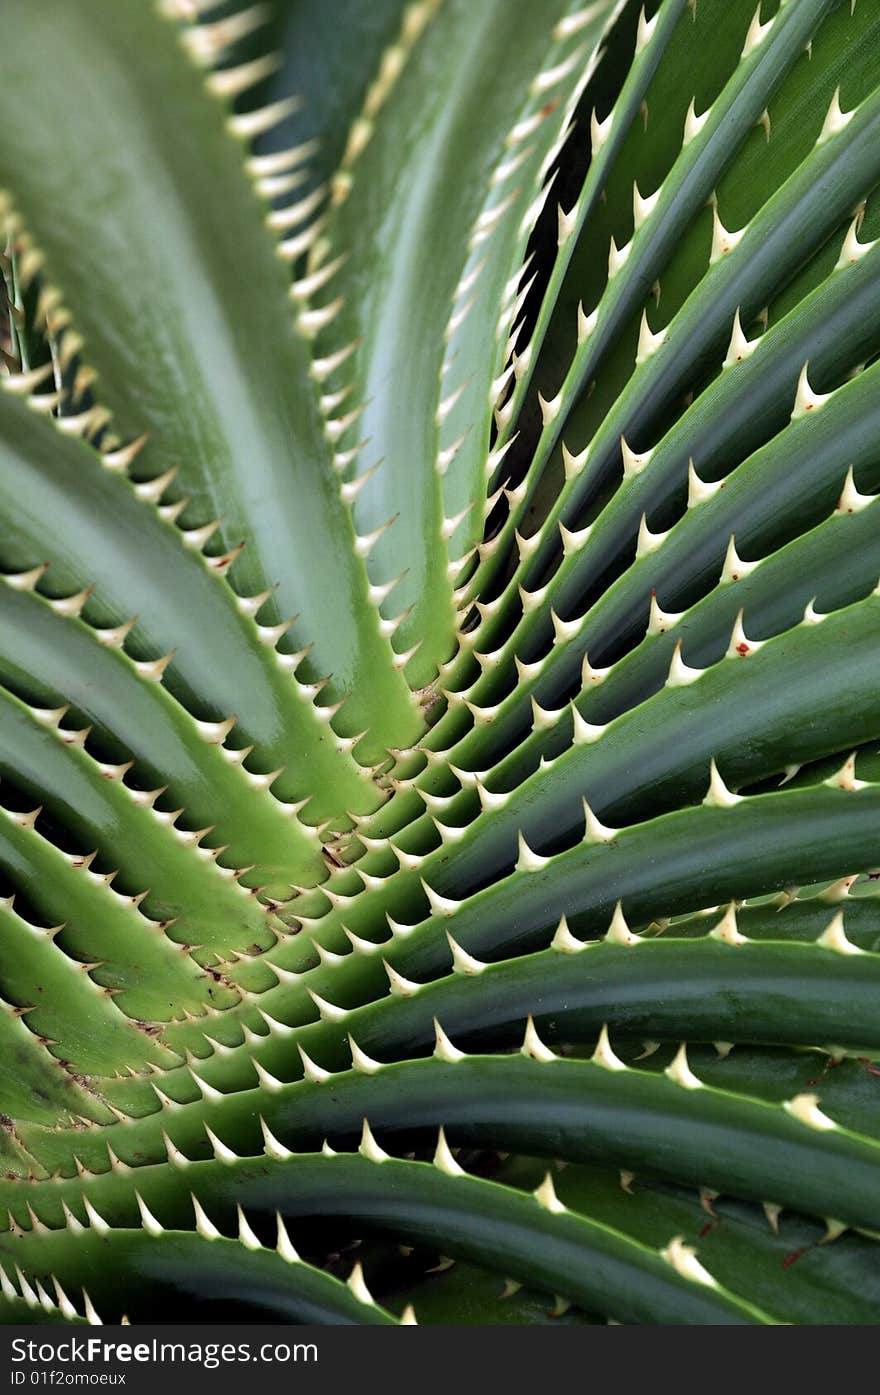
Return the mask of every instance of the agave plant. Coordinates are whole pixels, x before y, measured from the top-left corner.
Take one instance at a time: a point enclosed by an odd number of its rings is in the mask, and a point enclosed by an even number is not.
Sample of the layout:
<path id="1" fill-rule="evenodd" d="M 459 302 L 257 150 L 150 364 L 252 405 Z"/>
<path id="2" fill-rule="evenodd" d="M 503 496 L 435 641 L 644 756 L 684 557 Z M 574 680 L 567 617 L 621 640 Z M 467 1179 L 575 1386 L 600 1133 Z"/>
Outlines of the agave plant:
<path id="1" fill-rule="evenodd" d="M 340 1323 L 452 1322 L 851 1323 L 877 1320 L 880 1205 L 880 915 L 872 869 L 880 860 L 880 529 L 880 362 L 880 12 L 872 0 L 624 0 L 281 0 L 251 9 L 189 0 L 4 0 L 0 82 L 0 178 L 6 296 L 0 404 L 0 731 L 2 904 L 0 1317 L 8 1322 L 242 1318 Z"/>

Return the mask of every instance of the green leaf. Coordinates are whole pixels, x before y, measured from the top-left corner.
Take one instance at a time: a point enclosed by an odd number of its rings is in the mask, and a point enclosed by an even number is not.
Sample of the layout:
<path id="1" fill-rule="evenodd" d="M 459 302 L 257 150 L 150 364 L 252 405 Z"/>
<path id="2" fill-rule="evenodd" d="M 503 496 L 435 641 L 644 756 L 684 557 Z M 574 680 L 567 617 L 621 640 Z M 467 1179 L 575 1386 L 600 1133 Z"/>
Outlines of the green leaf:
<path id="1" fill-rule="evenodd" d="M 14 186 L 16 205 L 45 257 L 45 276 L 58 288 L 85 341 L 85 358 L 98 372 L 97 394 L 113 413 L 114 430 L 121 435 L 151 434 L 143 463 L 153 476 L 179 466 L 175 489 L 190 500 L 186 517 L 199 527 L 219 519 L 220 552 L 248 543 L 229 574 L 238 594 L 249 597 L 275 587 L 260 615 L 267 625 L 297 615 L 295 645 L 313 644 L 313 676 L 332 674 L 335 694 L 349 700 L 343 721 L 348 734 L 370 727 L 372 759 L 382 758 L 385 744 L 404 744 L 418 732 L 417 718 L 367 592 L 365 566 L 354 550 L 354 524 L 340 492 L 313 379 L 309 343 L 297 329 L 282 263 L 275 256 L 264 203 L 247 184 L 240 140 L 230 132 L 222 101 L 210 95 L 169 22 L 146 0 L 107 9 L 102 0 L 76 0 L 50 19 L 17 0 L 6 19 L 17 35 L 16 51 L 0 60 L 3 141 L 0 145 L 0 183 Z M 48 68 L 54 76 L 37 108 L 27 98 Z"/>

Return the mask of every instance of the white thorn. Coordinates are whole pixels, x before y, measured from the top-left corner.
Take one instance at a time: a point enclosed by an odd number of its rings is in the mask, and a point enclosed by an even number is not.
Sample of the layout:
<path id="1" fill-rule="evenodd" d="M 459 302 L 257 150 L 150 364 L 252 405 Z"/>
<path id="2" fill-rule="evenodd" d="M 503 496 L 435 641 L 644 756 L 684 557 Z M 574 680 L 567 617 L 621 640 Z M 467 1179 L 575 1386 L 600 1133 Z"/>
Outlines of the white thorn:
<path id="1" fill-rule="evenodd" d="M 532 1016 L 528 1015 L 523 1044 L 521 1048 L 521 1054 L 538 1062 L 545 1063 L 558 1059 L 553 1051 L 548 1048 L 538 1035 Z"/>
<path id="2" fill-rule="evenodd" d="M 604 1069 L 612 1071 L 622 1071 L 628 1069 L 614 1052 L 611 1046 L 608 1033 L 607 1025 L 603 1024 L 596 1047 L 590 1059 L 596 1065 Z"/>
<path id="3" fill-rule="evenodd" d="M 819 1244 L 826 1244 L 832 1242 L 846 1232 L 849 1228 L 847 1224 L 833 1218 L 825 1217 L 826 1229 L 826 1233 L 820 1238 Z"/>
<path id="4" fill-rule="evenodd" d="M 591 148 L 594 158 L 606 142 L 610 134 L 614 116 L 614 109 L 602 120 L 598 120 L 595 108 L 591 114 Z"/>
<path id="5" fill-rule="evenodd" d="M 237 719 L 233 716 L 223 721 L 195 721 L 196 728 L 201 738 L 210 744 L 221 745 L 230 733 Z"/>
<path id="6" fill-rule="evenodd" d="M 456 1161 L 448 1145 L 443 1127 L 441 1126 L 438 1132 L 438 1139 L 433 1160 L 434 1165 L 442 1172 L 451 1177 L 460 1177 L 466 1175 L 464 1170 Z"/>
<path id="7" fill-rule="evenodd" d="M 758 641 L 747 638 L 743 626 L 743 612 L 740 610 L 735 621 L 729 645 L 725 657 L 730 658 L 746 658 L 755 653 L 762 647 L 765 641 Z"/>
<path id="8" fill-rule="evenodd" d="M 747 942 L 747 938 L 740 933 L 738 929 L 736 915 L 736 902 L 731 902 L 726 909 L 720 922 L 709 932 L 711 938 L 732 946 L 738 946 Z"/>
<path id="9" fill-rule="evenodd" d="M 685 1043 L 681 1043 L 673 1061 L 664 1069 L 664 1074 L 677 1085 L 690 1090 L 702 1088 L 702 1083 L 693 1072 L 688 1063 Z"/>
<path id="10" fill-rule="evenodd" d="M 769 1202 L 763 1202 L 763 1210 L 769 1224 L 774 1234 L 778 1234 L 779 1230 L 779 1218 L 782 1208 L 777 1204 Z"/>
<path id="11" fill-rule="evenodd" d="M 760 341 L 759 337 L 749 341 L 743 330 L 740 315 L 740 308 L 738 307 L 735 314 L 731 337 L 725 359 L 722 366 L 727 369 L 737 363 L 742 362 L 752 354 Z"/>
<path id="12" fill-rule="evenodd" d="M 651 591 L 651 603 L 648 618 L 646 635 L 665 635 L 682 617 L 684 611 L 663 611 L 654 591 Z"/>
<path id="13" fill-rule="evenodd" d="M 856 752 L 852 752 L 848 757 L 841 768 L 823 782 L 829 788 L 842 790 L 848 792 L 856 792 L 866 787 L 867 782 L 855 777 Z"/>
<path id="14" fill-rule="evenodd" d="M 140 1213 L 143 1229 L 152 1236 L 157 1236 L 163 1233 L 163 1227 L 149 1210 L 139 1192 L 135 1190 L 135 1197 Z"/>
<path id="15" fill-rule="evenodd" d="M 298 98 L 287 98 L 267 105 L 256 110 L 227 116 L 227 125 L 232 132 L 241 139 L 249 141 L 266 132 L 297 110 L 300 104 Z"/>
<path id="16" fill-rule="evenodd" d="M 876 245 L 875 241 L 860 243 L 858 233 L 861 223 L 861 214 L 851 223 L 847 232 L 835 270 L 839 270 L 845 267 L 855 264 L 871 250 Z"/>
<path id="17" fill-rule="evenodd" d="M 694 1248 L 685 1244 L 681 1236 L 673 1238 L 665 1248 L 660 1251 L 660 1255 L 683 1278 L 714 1288 L 718 1287 L 717 1283 L 697 1259 Z"/>
<path id="18" fill-rule="evenodd" d="M 633 201 L 634 227 L 637 231 L 647 220 L 651 215 L 659 202 L 662 192 L 662 185 L 652 194 L 648 196 L 641 195 L 637 182 L 633 183 Z"/>
<path id="19" fill-rule="evenodd" d="M 550 614 L 554 632 L 554 644 L 564 644 L 577 635 L 582 627 L 582 618 L 577 617 L 569 621 L 563 621 L 555 611 L 551 608 Z"/>
<path id="20" fill-rule="evenodd" d="M 549 400 L 545 399 L 539 391 L 537 395 L 542 418 L 542 423 L 545 427 L 551 424 L 555 420 L 559 413 L 563 403 L 563 393 L 561 390 L 555 397 Z"/>
<path id="21" fill-rule="evenodd" d="M 221 1233 L 207 1216 L 195 1195 L 190 1194 L 194 1209 L 197 1234 L 207 1240 L 213 1240 L 221 1238 Z"/>
<path id="22" fill-rule="evenodd" d="M 340 350 L 321 358 L 316 358 L 312 361 L 310 373 L 320 384 L 327 380 L 338 368 L 342 366 L 358 347 L 357 340 L 350 342 Z"/>
<path id="23" fill-rule="evenodd" d="M 252 1063 L 258 1078 L 260 1087 L 270 1093 L 276 1093 L 284 1088 L 284 1083 L 268 1071 L 259 1061 L 252 1059 Z"/>
<path id="24" fill-rule="evenodd" d="M 852 119 L 854 111 L 844 113 L 840 106 L 840 88 L 838 87 L 834 93 L 819 136 L 817 140 L 817 147 L 831 139 L 846 127 Z"/>
<path id="25" fill-rule="evenodd" d="M 442 426 L 445 421 L 452 411 L 463 393 L 467 383 L 465 381 L 443 399 L 439 402 L 436 412 L 436 421 L 438 426 Z"/>
<path id="26" fill-rule="evenodd" d="M 791 421 L 796 421 L 821 409 L 830 399 L 833 394 L 819 394 L 814 392 L 809 384 L 808 369 L 809 365 L 805 364 L 802 369 L 799 378 L 794 405 L 791 416 Z"/>
<path id="27" fill-rule="evenodd" d="M 584 310 L 582 303 L 579 302 L 577 313 L 577 341 L 579 348 L 587 341 L 595 329 L 598 322 L 600 305 L 598 304 L 588 316 Z"/>
<path id="28" fill-rule="evenodd" d="M 383 959 L 383 963 L 389 982 L 390 991 L 393 995 L 404 998 L 410 998 L 417 994 L 422 985 L 408 979 L 395 970 L 392 965 Z"/>
<path id="29" fill-rule="evenodd" d="M 815 607 L 815 596 L 807 604 L 804 611 L 802 619 L 802 623 L 806 625 L 814 625 L 822 623 L 827 617 L 826 613 L 818 612 Z M 786 767 L 786 773 L 790 768 L 793 776 L 802 767 L 798 765 L 795 767 Z"/>
<path id="30" fill-rule="evenodd" d="M 389 1160 L 389 1155 L 377 1142 L 365 1117 L 362 1126 L 362 1135 L 358 1150 L 360 1155 L 375 1163 L 382 1163 Z"/>
<path id="31" fill-rule="evenodd" d="M 668 332 L 668 326 L 656 332 L 651 331 L 648 321 L 646 310 L 643 310 L 635 361 L 636 365 L 640 366 L 649 360 L 660 347 L 666 339 Z"/>
<path id="32" fill-rule="evenodd" d="M 450 465 L 457 455 L 465 439 L 467 433 L 462 433 L 450 446 L 438 452 L 436 463 L 436 467 L 439 474 L 444 475 L 446 474 Z"/>
<path id="33" fill-rule="evenodd" d="M 341 267 L 347 258 L 344 254 L 321 266 L 317 271 L 294 282 L 291 288 L 291 294 L 296 301 L 306 301 L 314 294 L 325 286 Z M 276 216 L 282 219 L 289 214 L 289 210 L 281 210 L 278 215 L 270 215 L 270 225 L 282 227 L 289 225 L 284 222 L 271 223 L 272 216 Z M 303 205 L 313 204 L 316 195 L 310 195 L 309 199 L 301 201 Z M 311 207 L 306 210 L 311 212 Z"/>
<path id="34" fill-rule="evenodd" d="M 733 807 L 741 801 L 743 797 L 736 794 L 729 789 L 723 779 L 713 758 L 710 762 L 710 781 L 708 790 L 702 804 L 706 807 L 724 809 Z"/>
<path id="35" fill-rule="evenodd" d="M 168 1161 L 172 1166 L 179 1168 L 187 1167 L 190 1161 L 174 1144 L 166 1132 L 164 1130 L 162 1135 L 166 1150 Z"/>
<path id="36" fill-rule="evenodd" d="M 331 1073 L 318 1065 L 309 1057 L 303 1047 L 298 1042 L 297 1046 L 301 1059 L 305 1078 L 314 1084 L 323 1084 L 330 1078 Z"/>
<path id="37" fill-rule="evenodd" d="M 559 521 L 558 527 L 563 548 L 563 556 L 568 557 L 578 554 L 585 545 L 592 531 L 592 525 L 588 525 L 582 529 L 576 531 L 572 531 Z"/>
<path id="38" fill-rule="evenodd" d="M 584 841 L 588 843 L 609 843 L 617 838 L 619 831 L 602 824 L 593 812 L 585 797 L 582 802 L 585 819 L 585 834 Z"/>
<path id="39" fill-rule="evenodd" d="M 595 668 L 590 664 L 589 657 L 585 654 L 581 667 L 581 682 L 582 688 L 587 688 L 591 686 L 597 686 L 602 683 L 611 671 L 611 667 Z"/>
<path id="40" fill-rule="evenodd" d="M 578 939 L 573 935 L 569 928 L 566 918 L 564 914 L 560 920 L 551 943 L 550 948 L 558 952 L 569 953 L 579 952 L 586 948 L 586 942 Z"/>
<path id="41" fill-rule="evenodd" d="M 307 988 L 308 992 L 319 1012 L 321 1019 L 332 1022 L 342 1021 L 348 1014 L 349 1010 L 333 1004 L 319 996 L 314 990 Z"/>
<path id="42" fill-rule="evenodd" d="M 434 1057 L 448 1064 L 454 1064 L 465 1058 L 466 1053 L 455 1047 L 441 1027 L 439 1021 L 435 1018 L 433 1023 L 435 1032 L 435 1040 Z"/>
<path id="43" fill-rule="evenodd" d="M 291 1241 L 280 1212 L 276 1212 L 277 1237 L 276 1250 L 281 1259 L 288 1263 L 300 1263 L 300 1258 Z"/>
<path id="44" fill-rule="evenodd" d="M 845 933 L 844 922 L 844 914 L 841 909 L 833 918 L 829 924 L 816 940 L 817 945 L 833 952 L 844 955 L 858 955 L 864 953 L 861 949 L 850 941 Z"/>
<path id="45" fill-rule="evenodd" d="M 572 718 L 572 741 L 575 746 L 579 746 L 593 743 L 601 737 L 606 729 L 606 725 L 589 723 L 582 715 L 572 700 L 570 707 Z"/>
<path id="46" fill-rule="evenodd" d="M 322 214 L 298 232 L 278 243 L 277 250 L 279 256 L 288 261 L 295 261 L 312 247 L 315 243 L 322 229 L 326 216 Z M 302 332 L 308 335 L 312 332 L 309 327 L 311 322 L 307 320 L 299 325 Z M 322 327 L 318 321 L 318 328 Z"/>
<path id="47" fill-rule="evenodd" d="M 55 1290 L 58 1308 L 64 1318 L 68 1320 L 76 1320 L 79 1316 L 74 1306 L 61 1286 L 58 1280 L 53 1276 L 52 1282 Z M 12 1296 L 6 1292 L 6 1283 L 3 1283 L 3 1291 L 6 1297 Z M 1 1267 L 0 1269 L 0 1278 L 5 1278 Z"/>
<path id="48" fill-rule="evenodd" d="M 300 310 L 297 319 L 297 324 L 300 331 L 305 337 L 310 338 L 314 337 L 334 320 L 341 310 L 343 305 L 343 298 L 340 296 L 324 306 Z M 282 250 L 290 247 L 290 241 L 279 245 Z"/>
<path id="49" fill-rule="evenodd" d="M 582 50 L 576 50 L 554 67 L 539 72 L 532 81 L 530 89 L 533 95 L 539 96 L 556 86 L 582 61 Z"/>
<path id="50" fill-rule="evenodd" d="M 610 280 L 618 273 L 627 261 L 632 245 L 631 241 L 619 249 L 612 235 L 610 242 L 608 261 L 608 276 Z"/>
<path id="51" fill-rule="evenodd" d="M 823 892 L 819 893 L 818 899 L 831 904 L 835 904 L 847 899 L 857 876 L 850 875 L 842 878 L 828 886 Z M 793 894 L 785 904 L 794 898 Z M 781 893 L 784 897 L 788 893 Z"/>
<path id="52" fill-rule="evenodd" d="M 83 1287 L 82 1291 L 84 1304 L 84 1315 L 89 1325 L 104 1325 L 93 1304 L 87 1291 Z"/>
<path id="53" fill-rule="evenodd" d="M 648 21 L 643 7 L 639 15 L 635 48 L 635 54 L 639 54 L 648 44 L 654 35 L 659 19 L 659 9 L 649 21 Z"/>
<path id="54" fill-rule="evenodd" d="M 683 660 L 681 651 L 682 647 L 681 640 L 675 645 L 666 682 L 667 687 L 674 688 L 686 686 L 698 680 L 705 671 L 688 665 Z"/>
<path id="55" fill-rule="evenodd" d="M 853 514 L 869 506 L 874 500 L 876 496 L 860 493 L 855 484 L 853 466 L 848 470 L 842 491 L 836 507 L 838 512 L 849 514 Z"/>
<path id="56" fill-rule="evenodd" d="M 604 937 L 605 942 L 626 947 L 631 947 L 641 942 L 641 937 L 630 930 L 624 915 L 621 901 L 617 901 L 609 927 Z"/>
<path id="57" fill-rule="evenodd" d="M 462 902 L 444 897 L 432 889 L 424 879 L 420 879 L 422 887 L 427 897 L 432 915 L 446 918 L 454 915 L 459 909 Z"/>
<path id="58" fill-rule="evenodd" d="M 361 1264 L 357 1261 L 346 1283 L 358 1302 L 371 1306 L 375 1306 L 375 1301 L 366 1285 Z"/>
<path id="59" fill-rule="evenodd" d="M 70 1210 L 66 1202 L 62 1201 L 62 1207 L 65 1218 L 65 1224 L 70 1233 L 76 1235 L 83 1233 L 85 1228 L 75 1215 Z"/>
<path id="60" fill-rule="evenodd" d="M 352 1069 L 367 1074 L 375 1074 L 382 1068 L 382 1064 L 367 1055 L 357 1044 L 353 1037 L 349 1033 L 348 1042 L 352 1060 Z"/>
<path id="61" fill-rule="evenodd" d="M 238 1162 L 238 1155 L 220 1140 L 207 1124 L 204 1125 L 206 1134 L 211 1145 L 214 1156 L 217 1160 L 227 1164 Z"/>
<path id="62" fill-rule="evenodd" d="M 735 537 L 731 534 L 719 583 L 725 585 L 735 582 L 752 573 L 760 565 L 758 561 L 745 562 L 737 553 L 735 542 Z"/>
<path id="63" fill-rule="evenodd" d="M 20 371 L 0 378 L 0 385 L 6 391 L 14 395 L 28 396 L 52 375 L 53 367 L 51 363 L 47 363 L 35 369 Z"/>
<path id="64" fill-rule="evenodd" d="M 761 8 L 760 3 L 755 12 L 745 39 L 742 55 L 743 59 L 753 52 L 763 41 L 773 24 L 772 19 L 762 24 L 760 16 Z"/>
<path id="65" fill-rule="evenodd" d="M 533 1195 L 542 1207 L 553 1214 L 560 1214 L 565 1212 L 566 1208 L 557 1196 L 551 1174 L 547 1172 L 540 1186 L 534 1190 Z"/>
<path id="66" fill-rule="evenodd" d="M 812 1129 L 819 1131 L 831 1131 L 836 1129 L 837 1125 L 818 1108 L 818 1098 L 817 1094 L 803 1093 L 783 1102 L 783 1107 L 790 1115 Z"/>
<path id="67" fill-rule="evenodd" d="M 709 109 L 698 116 L 695 110 L 695 99 L 692 99 L 686 115 L 684 128 L 683 143 L 685 147 L 692 142 L 702 129 L 709 116 Z"/>
<path id="68" fill-rule="evenodd" d="M 745 227 L 736 232 L 731 231 L 725 228 L 721 220 L 716 203 L 713 207 L 713 234 L 709 265 L 714 265 L 736 248 L 746 231 Z"/>
<path id="69" fill-rule="evenodd" d="M 251 1227 L 240 1204 L 237 1204 L 238 1236 L 240 1243 L 248 1250 L 254 1251 L 262 1249 L 261 1243 Z"/>
<path id="70" fill-rule="evenodd" d="M 540 871 L 550 862 L 550 858 L 535 853 L 528 845 L 522 831 L 518 831 L 518 857 L 514 869 L 519 872 L 529 872 Z"/>
<path id="71" fill-rule="evenodd" d="M 29 1308 L 33 1309 L 39 1306 L 39 1298 L 30 1283 L 26 1278 L 18 1264 L 15 1264 L 15 1271 L 21 1292 L 21 1296 Z"/>
<path id="72" fill-rule="evenodd" d="M 723 480 L 712 482 L 703 481 L 698 475 L 692 459 L 690 458 L 688 468 L 688 493 L 687 508 L 692 508 L 713 497 L 724 484 Z"/>
<path id="73" fill-rule="evenodd" d="M 576 229 L 578 217 L 578 207 L 576 203 L 567 214 L 559 203 L 558 207 L 558 221 L 557 244 L 560 248 L 566 243 Z"/>
<path id="74" fill-rule="evenodd" d="M 270 1132 L 265 1120 L 261 1116 L 259 1120 L 263 1137 L 265 1155 L 277 1161 L 285 1161 L 294 1155 Z"/>
<path id="75" fill-rule="evenodd" d="M 455 940 L 451 934 L 447 932 L 447 939 L 452 955 L 452 962 L 453 972 L 461 975 L 472 976 L 482 973 L 487 966 L 466 952 Z"/>
<path id="76" fill-rule="evenodd" d="M 109 1232 L 110 1228 L 109 1224 L 105 1221 L 95 1209 L 87 1198 L 83 1196 L 83 1203 L 87 1216 L 90 1227 L 97 1233 L 103 1235 Z"/>

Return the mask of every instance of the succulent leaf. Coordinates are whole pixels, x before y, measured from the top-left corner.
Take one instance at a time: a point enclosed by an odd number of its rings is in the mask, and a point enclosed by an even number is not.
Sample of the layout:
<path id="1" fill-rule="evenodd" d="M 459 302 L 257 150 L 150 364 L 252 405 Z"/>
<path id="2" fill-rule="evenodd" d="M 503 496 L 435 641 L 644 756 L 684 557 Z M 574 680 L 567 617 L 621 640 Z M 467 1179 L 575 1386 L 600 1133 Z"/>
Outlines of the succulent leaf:
<path id="1" fill-rule="evenodd" d="M 877 834 L 880 799 L 880 547 L 877 540 L 880 259 L 880 16 L 868 0 L 547 0 L 208 3 L 70 0 L 59 10 L 8 0 L 0 76 L 0 1137 L 0 1322 L 96 1323 L 169 1317 L 387 1325 L 427 1322 L 862 1323 L 875 1320 L 880 1223 L 880 927 Z"/>

